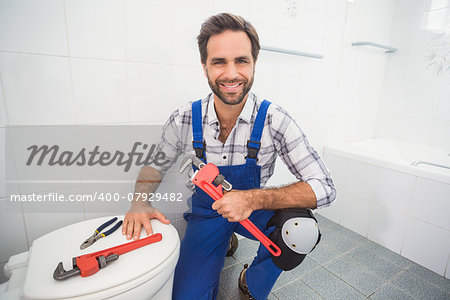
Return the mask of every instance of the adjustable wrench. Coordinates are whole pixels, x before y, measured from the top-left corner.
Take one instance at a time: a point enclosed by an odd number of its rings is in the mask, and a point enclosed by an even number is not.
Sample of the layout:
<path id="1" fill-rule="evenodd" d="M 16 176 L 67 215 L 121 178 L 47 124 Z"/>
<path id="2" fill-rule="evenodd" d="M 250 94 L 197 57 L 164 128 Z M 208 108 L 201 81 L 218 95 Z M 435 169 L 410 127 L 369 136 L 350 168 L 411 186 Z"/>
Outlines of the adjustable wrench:
<path id="1" fill-rule="evenodd" d="M 199 158 L 193 155 L 189 155 L 184 158 L 180 167 L 180 174 L 191 164 L 192 164 L 199 169 L 193 174 L 191 181 L 197 186 L 209 195 L 214 201 L 221 199 L 223 196 L 222 188 L 229 192 L 232 188 L 232 185 L 227 181 L 225 179 L 223 175 L 219 173 L 218 167 L 210 163 L 206 164 Z M 246 219 L 238 222 L 265 246 L 271 254 L 277 257 L 281 255 L 281 249 L 258 229 L 249 219 Z"/>

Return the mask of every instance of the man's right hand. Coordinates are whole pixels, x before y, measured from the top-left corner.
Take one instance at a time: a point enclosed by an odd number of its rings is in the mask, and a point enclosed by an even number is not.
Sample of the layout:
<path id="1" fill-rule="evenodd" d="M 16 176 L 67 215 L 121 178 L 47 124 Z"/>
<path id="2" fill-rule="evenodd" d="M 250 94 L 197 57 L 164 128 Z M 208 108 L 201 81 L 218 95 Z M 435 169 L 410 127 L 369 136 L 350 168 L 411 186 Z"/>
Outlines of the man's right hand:
<path id="1" fill-rule="evenodd" d="M 148 236 L 153 234 L 153 232 L 150 220 L 153 219 L 157 219 L 165 224 L 169 224 L 170 222 L 158 209 L 153 207 L 145 204 L 138 205 L 132 206 L 125 216 L 122 227 L 122 234 L 128 236 L 125 238 L 130 239 L 133 237 L 134 240 L 138 240 L 140 237 L 141 227 L 144 227 Z"/>

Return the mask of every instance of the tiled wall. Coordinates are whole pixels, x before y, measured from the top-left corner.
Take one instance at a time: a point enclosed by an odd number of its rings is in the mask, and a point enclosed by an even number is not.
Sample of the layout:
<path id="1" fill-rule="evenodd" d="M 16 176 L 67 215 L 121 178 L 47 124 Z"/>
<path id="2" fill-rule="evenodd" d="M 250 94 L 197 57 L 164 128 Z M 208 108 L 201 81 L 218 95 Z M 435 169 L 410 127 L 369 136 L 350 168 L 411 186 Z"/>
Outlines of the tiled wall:
<path id="1" fill-rule="evenodd" d="M 322 60 L 262 52 L 257 63 L 254 92 L 282 105 L 294 116 L 313 144 L 321 154 L 323 145 L 344 140 L 350 141 L 374 137 L 387 57 L 383 51 L 352 47 L 351 42 L 365 40 L 387 44 L 390 39 L 390 27 L 394 17 L 395 0 L 356 0 L 352 3 L 344 0 L 319 0 L 273 1 L 269 0 L 193 1 L 105 0 L 101 1 L 73 0 L 52 0 L 32 1 L 0 0 L 0 135 L 6 125 L 79 124 L 143 124 L 163 122 L 174 108 L 190 100 L 205 96 L 210 91 L 200 65 L 195 40 L 202 22 L 206 17 L 219 12 L 230 11 L 244 16 L 254 24 L 258 31 L 263 45 L 279 47 L 325 55 Z M 12 213 L 1 209 L 0 262 L 5 262 L 12 254 L 25 251 L 36 237 L 65 225 L 101 214 L 91 213 L 83 207 L 82 212 L 59 214 Z M 281 164 L 272 182 L 284 183 L 290 178 Z M 294 1 L 296 10 L 289 10 L 288 5 Z M 3 207 L 8 199 L 2 198 L 0 203 Z M 5 150 L 2 140 L 1 154 Z M 82 192 L 87 187 L 78 187 Z"/>
<path id="2" fill-rule="evenodd" d="M 426 22 L 426 16 L 436 19 L 430 19 L 438 24 L 439 16 L 435 15 L 442 13 L 447 15 L 450 8 L 447 1 L 399 0 L 395 12 L 395 17 L 392 25 L 391 44 L 399 48 L 398 54 L 389 56 L 386 66 L 386 71 L 383 86 L 383 91 L 376 136 L 380 138 L 388 138 L 404 140 L 417 143 L 435 146 L 450 150 L 450 70 L 445 70 L 448 65 L 448 59 L 443 71 L 438 75 L 433 67 L 427 67 L 432 61 L 428 60 L 427 56 L 434 53 L 433 48 L 434 43 L 432 39 L 436 37 L 439 31 L 432 32 Z M 440 44 L 440 53 L 450 50 L 450 40 L 447 33 L 447 41 Z M 445 25 L 448 31 L 448 17 Z M 439 30 L 439 24 L 434 27 Z M 435 60 L 442 61 L 442 57 Z"/>
<path id="3" fill-rule="evenodd" d="M 336 186 L 339 192 L 338 201 L 328 208 L 318 211 L 324 216 L 426 267 L 441 275 L 450 276 L 449 262 L 450 248 L 450 221 L 448 217 L 450 188 L 450 184 L 409 174 L 386 168 L 381 165 L 374 165 L 360 160 L 352 159 L 326 152 L 323 157 L 327 165 L 333 174 Z"/>

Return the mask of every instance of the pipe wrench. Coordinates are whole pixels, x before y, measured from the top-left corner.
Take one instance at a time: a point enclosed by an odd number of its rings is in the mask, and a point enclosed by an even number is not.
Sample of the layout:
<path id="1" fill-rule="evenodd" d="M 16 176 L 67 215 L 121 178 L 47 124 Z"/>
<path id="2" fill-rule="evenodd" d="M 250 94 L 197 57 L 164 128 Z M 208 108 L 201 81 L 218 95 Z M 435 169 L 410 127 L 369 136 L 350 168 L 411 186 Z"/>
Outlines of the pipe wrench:
<path id="1" fill-rule="evenodd" d="M 53 276 L 55 280 L 63 280 L 70 277 L 80 275 L 86 277 L 94 274 L 111 262 L 115 261 L 123 254 L 152 243 L 158 242 L 162 240 L 162 236 L 159 232 L 145 238 L 106 249 L 72 258 L 73 269 L 66 271 L 63 266 L 63 262 L 59 262 L 54 272 Z"/>
<path id="2" fill-rule="evenodd" d="M 192 163 L 198 170 L 194 172 L 191 181 L 197 186 L 209 195 L 215 201 L 221 199 L 223 196 L 223 189 L 230 192 L 233 186 L 227 181 L 225 179 L 223 175 L 219 173 L 218 167 L 211 163 L 206 164 L 199 158 L 193 155 L 188 155 L 183 160 L 180 167 L 180 174 Z M 238 222 L 265 246 L 271 254 L 277 257 L 281 255 L 281 249 L 258 229 L 249 219 L 246 219 Z"/>

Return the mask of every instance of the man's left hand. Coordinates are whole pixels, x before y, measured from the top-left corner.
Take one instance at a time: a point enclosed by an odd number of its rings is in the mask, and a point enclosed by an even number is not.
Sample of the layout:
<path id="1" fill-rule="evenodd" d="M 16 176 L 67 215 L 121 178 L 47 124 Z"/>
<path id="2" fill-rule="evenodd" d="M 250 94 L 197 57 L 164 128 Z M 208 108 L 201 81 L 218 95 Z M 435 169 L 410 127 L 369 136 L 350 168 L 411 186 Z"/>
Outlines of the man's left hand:
<path id="1" fill-rule="evenodd" d="M 212 204 L 212 208 L 220 214 L 231 222 L 236 222 L 241 221 L 246 219 L 250 216 L 253 211 L 251 198 L 252 194 L 251 191 L 233 190 L 229 192 L 226 192 L 222 198 L 216 201 Z"/>

